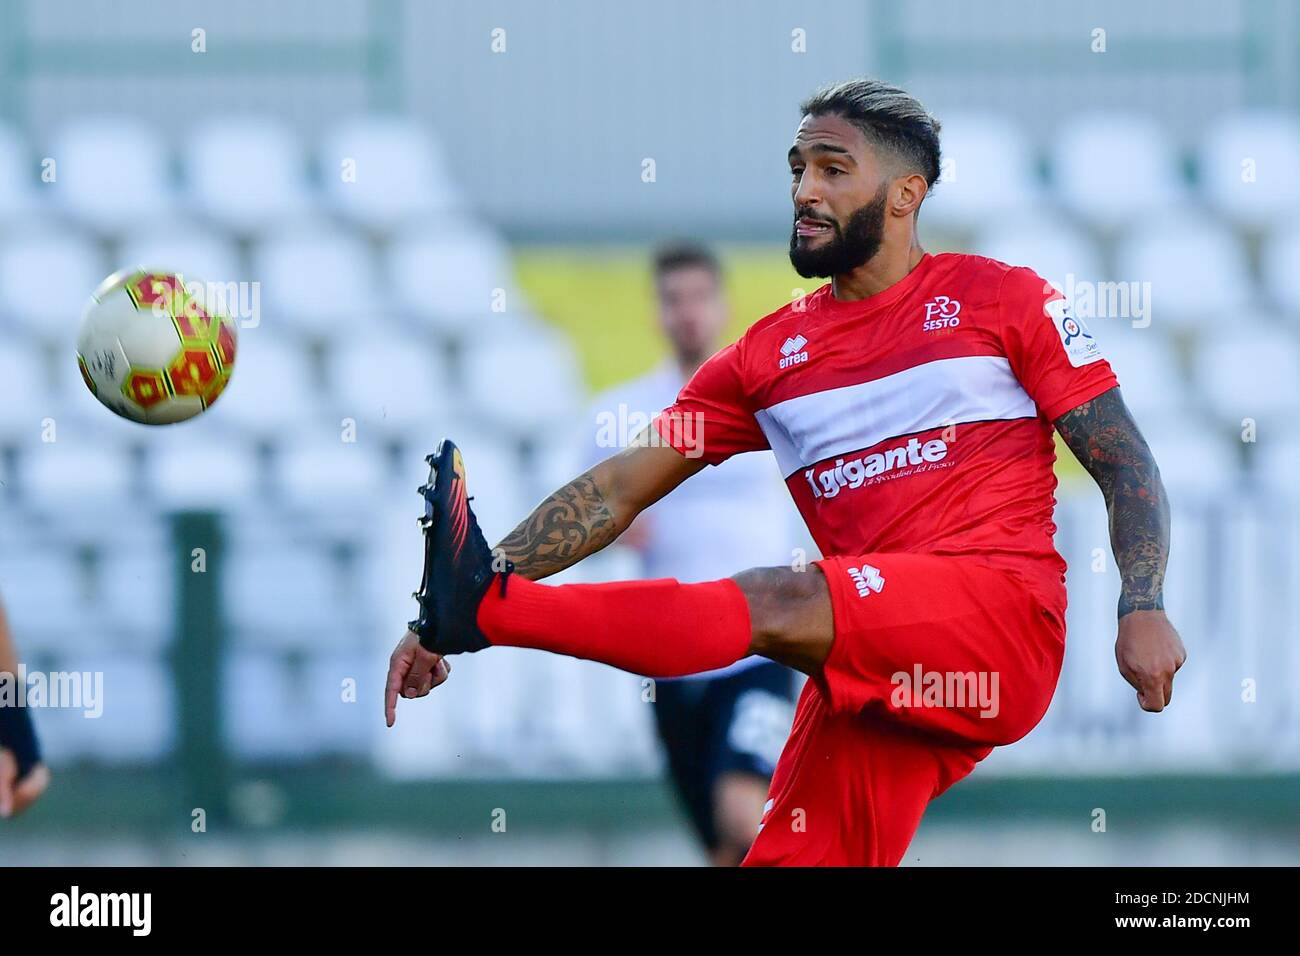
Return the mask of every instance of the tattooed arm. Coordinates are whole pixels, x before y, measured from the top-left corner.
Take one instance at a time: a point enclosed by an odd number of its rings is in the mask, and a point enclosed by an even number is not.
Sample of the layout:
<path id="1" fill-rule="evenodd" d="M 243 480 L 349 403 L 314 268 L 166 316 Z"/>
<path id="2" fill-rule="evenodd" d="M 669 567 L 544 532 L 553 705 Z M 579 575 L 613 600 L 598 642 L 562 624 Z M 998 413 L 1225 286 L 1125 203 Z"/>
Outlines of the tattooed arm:
<path id="1" fill-rule="evenodd" d="M 649 441 L 649 428 L 627 448 L 605 460 L 550 495 L 497 546 L 515 565 L 515 573 L 534 580 L 553 575 L 607 546 L 621 534 L 638 514 L 705 466 L 703 460 L 687 458 L 673 448 Z"/>
<path id="2" fill-rule="evenodd" d="M 1099 485 L 1107 505 L 1112 549 L 1122 578 L 1118 612 L 1120 629 L 1115 651 L 1121 673 L 1137 691 L 1142 709 L 1158 712 L 1171 701 L 1173 676 L 1187 657 L 1182 642 L 1163 612 L 1163 583 L 1170 542 L 1169 506 L 1158 468 L 1117 387 L 1059 417 L 1054 424 L 1071 451 Z"/>
<path id="3" fill-rule="evenodd" d="M 1108 509 L 1112 547 L 1122 578 L 1119 612 L 1121 618 L 1133 610 L 1163 609 L 1162 587 L 1169 547 L 1169 509 L 1156 463 L 1121 397 L 1119 389 L 1114 388 L 1062 415 L 1054 424 L 1067 445 L 1100 487 Z"/>

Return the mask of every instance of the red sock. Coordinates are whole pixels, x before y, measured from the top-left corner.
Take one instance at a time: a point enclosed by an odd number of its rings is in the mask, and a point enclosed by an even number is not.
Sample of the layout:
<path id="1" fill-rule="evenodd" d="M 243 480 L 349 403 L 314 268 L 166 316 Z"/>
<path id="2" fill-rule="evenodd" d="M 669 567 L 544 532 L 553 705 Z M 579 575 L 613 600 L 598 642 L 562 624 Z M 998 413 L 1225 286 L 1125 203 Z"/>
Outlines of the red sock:
<path id="1" fill-rule="evenodd" d="M 729 579 L 685 585 L 674 579 L 593 584 L 545 585 L 511 575 L 504 598 L 494 582 L 479 607 L 476 620 L 491 644 L 535 648 L 601 662 L 648 677 L 671 677 L 699 673 L 728 665 L 747 655 L 751 635 L 747 601 L 738 585 Z"/>

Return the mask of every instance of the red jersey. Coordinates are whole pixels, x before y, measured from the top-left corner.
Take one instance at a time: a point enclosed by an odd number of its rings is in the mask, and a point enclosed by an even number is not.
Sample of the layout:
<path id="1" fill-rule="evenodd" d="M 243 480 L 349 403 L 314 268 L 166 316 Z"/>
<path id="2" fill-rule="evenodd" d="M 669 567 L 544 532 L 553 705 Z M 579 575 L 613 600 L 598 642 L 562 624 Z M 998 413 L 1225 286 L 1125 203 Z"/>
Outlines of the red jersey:
<path id="1" fill-rule="evenodd" d="M 1064 562 L 1054 548 L 1054 419 L 1118 384 L 1087 328 L 1070 314 L 1062 295 L 1031 270 L 972 255 L 927 253 L 902 281 L 862 301 L 838 301 L 827 284 L 755 323 L 742 337 L 709 359 L 655 422 L 662 438 L 683 453 L 717 464 L 737 453 L 771 448 L 793 498 L 823 555 L 899 552 L 975 556 L 1018 573 L 1041 600 L 1064 615 Z"/>

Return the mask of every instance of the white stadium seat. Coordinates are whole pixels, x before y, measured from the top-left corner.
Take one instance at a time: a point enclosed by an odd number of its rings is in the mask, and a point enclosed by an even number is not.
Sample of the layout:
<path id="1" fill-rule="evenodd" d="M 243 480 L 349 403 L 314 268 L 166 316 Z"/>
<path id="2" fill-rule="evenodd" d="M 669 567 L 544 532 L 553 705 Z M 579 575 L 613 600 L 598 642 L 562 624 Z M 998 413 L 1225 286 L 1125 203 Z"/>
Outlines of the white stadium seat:
<path id="1" fill-rule="evenodd" d="M 327 202 L 337 211 L 362 226 L 378 232 L 391 231 L 404 223 L 425 222 L 449 212 L 458 205 L 445 160 L 429 135 L 418 125 L 402 119 L 377 117 L 347 121 L 329 132 L 324 138 L 317 153 L 320 176 Z"/>
<path id="2" fill-rule="evenodd" d="M 1243 418 L 1252 418 L 1258 423 L 1260 434 L 1291 428 L 1296 408 L 1300 408 L 1300 344 L 1293 333 L 1281 328 L 1260 329 L 1256 326 L 1245 330 L 1222 328 L 1198 341 L 1194 364 L 1197 392 L 1204 398 L 1214 415 L 1227 426 L 1240 429 Z"/>
<path id="3" fill-rule="evenodd" d="M 1060 217 L 1032 216 L 999 221 L 996 225 L 982 232 L 972 246 L 979 254 L 1016 266 L 1028 266 L 1060 290 L 1082 281 L 1095 282 L 1102 278 L 1103 269 L 1096 245 L 1089 237 Z"/>
<path id="4" fill-rule="evenodd" d="M 1173 496 L 1197 496 L 1205 500 L 1213 496 L 1230 494 L 1239 487 L 1241 474 L 1239 444 L 1235 447 L 1228 432 L 1207 427 L 1198 419 L 1189 417 L 1184 410 L 1183 415 L 1161 418 L 1136 416 L 1161 473 L 1162 480 Z"/>
<path id="5" fill-rule="evenodd" d="M 98 116 L 69 123 L 56 137 L 49 154 L 57 163 L 55 181 L 48 186 L 57 205 L 100 233 L 113 234 L 151 222 L 162 222 L 172 214 L 176 200 L 169 176 L 167 144 L 152 126 L 130 116 Z"/>
<path id="6" fill-rule="evenodd" d="M 37 209 L 37 194 L 32 186 L 36 180 L 35 169 L 25 143 L 15 131 L 4 125 L 0 125 L 0 223 L 14 222 L 29 216 Z"/>
<path id="7" fill-rule="evenodd" d="M 331 342 L 329 351 L 330 389 L 339 415 L 354 418 L 360 427 L 386 432 L 415 428 L 456 414 L 458 400 L 448 383 L 448 371 L 443 355 L 429 341 L 413 336 L 386 335 L 376 332 Z"/>
<path id="8" fill-rule="evenodd" d="M 27 652 L 73 646 L 93 618 L 94 607 L 87 602 L 82 580 L 82 570 L 72 550 L 34 542 L 28 538 L 6 539 L 0 546 L 0 593 L 11 629 Z"/>
<path id="9" fill-rule="evenodd" d="M 1198 157 L 1198 172 L 1202 190 L 1211 206 L 1223 216 L 1243 226 L 1254 227 L 1293 223 L 1300 213 L 1300 122 L 1293 114 L 1260 110 L 1226 116 L 1211 125 L 1202 142 Z"/>
<path id="10" fill-rule="evenodd" d="M 1253 455 L 1255 470 L 1268 484 L 1272 490 L 1294 495 L 1296 486 L 1296 477 L 1300 472 L 1300 432 L 1292 431 L 1265 435 L 1256 444 Z"/>
<path id="11" fill-rule="evenodd" d="M 186 143 L 184 159 L 188 185 L 197 209 L 226 228 L 244 235 L 257 233 L 275 224 L 304 215 L 312 202 L 305 185 L 305 164 L 302 149 L 294 135 L 280 120 L 258 116 L 228 116 L 202 122 Z"/>
<path id="12" fill-rule="evenodd" d="M 165 647 L 172 637 L 175 624 L 175 602 L 177 591 L 174 578 L 175 556 L 165 527 L 149 528 L 142 535 L 134 525 L 128 534 L 109 537 L 97 543 L 101 557 L 96 566 L 96 593 L 102 622 L 114 638 L 113 646 L 120 650 L 157 651 Z"/>
<path id="13" fill-rule="evenodd" d="M 1300 226 L 1293 226 L 1270 237 L 1261 251 L 1261 262 L 1264 283 L 1274 303 L 1288 312 L 1292 318 L 1300 317 Z"/>
<path id="14" fill-rule="evenodd" d="M 133 476 L 128 449 L 120 445 L 87 438 L 64 429 L 56 432 L 56 440 L 51 442 L 32 441 L 23 446 L 21 462 L 23 499 L 41 507 L 67 514 L 70 508 L 79 509 L 112 505 L 131 497 L 133 490 Z M 112 415 L 104 408 L 102 415 Z"/>
<path id="15" fill-rule="evenodd" d="M 253 647 L 247 650 L 235 649 L 226 654 L 224 665 L 224 680 L 222 684 L 222 709 L 226 716 L 224 730 L 227 745 L 241 758 L 296 757 L 310 756 L 313 752 L 310 716 L 301 705 L 302 684 L 284 658 Z"/>
<path id="16" fill-rule="evenodd" d="M 1148 416 L 1170 416 L 1186 412 L 1189 405 L 1189 394 L 1174 351 L 1170 343 L 1156 328 L 1119 330 L 1113 326 L 1103 327 L 1104 337 L 1099 339 L 1103 356 L 1109 362 L 1119 381 L 1125 401 L 1140 423 Z M 1093 322 L 1094 332 L 1101 323 Z"/>
<path id="17" fill-rule="evenodd" d="M 360 702 L 376 700 L 382 698 L 384 674 L 373 668 L 371 655 L 362 649 L 312 654 L 305 666 L 306 677 L 299 682 L 303 708 L 311 739 L 310 746 L 319 753 L 358 753 L 367 751 L 372 729 L 370 716 Z M 344 681 L 354 682 L 356 692 L 345 699 Z"/>
<path id="18" fill-rule="evenodd" d="M 84 310 L 92 294 L 108 273 L 95 246 L 72 232 L 57 233 L 41 231 L 33 234 L 8 234 L 0 242 L 0 309 L 41 338 L 65 345 L 75 337 Z"/>
<path id="19" fill-rule="evenodd" d="M 1231 322 L 1235 315 L 1254 306 L 1255 295 L 1245 251 L 1232 233 L 1214 221 L 1191 214 L 1161 219 L 1128 233 L 1120 242 L 1116 253 L 1115 278 L 1121 281 L 1151 282 L 1152 323 L 1167 330 L 1179 326 Z"/>
<path id="20" fill-rule="evenodd" d="M 298 504 L 317 504 L 328 507 L 355 506 L 383 493 L 387 486 L 383 444 L 359 426 L 354 441 L 343 441 L 343 430 L 296 430 L 291 438 L 277 447 L 273 468 L 275 485 Z"/>
<path id="21" fill-rule="evenodd" d="M 307 335 L 324 338 L 346 325 L 360 313 L 372 313 L 386 304 L 387 291 L 377 280 L 370 248 L 357 235 L 320 223 L 312 225 L 304 224 L 289 231 L 266 239 L 254 250 L 251 277 L 262 284 L 262 322 L 279 330 L 296 330 Z"/>
<path id="22" fill-rule="evenodd" d="M 1050 141 L 1050 155 L 1055 191 L 1067 208 L 1076 216 L 1100 229 L 1111 229 L 1167 213 L 1187 200 L 1187 193 L 1176 152 L 1164 129 L 1150 118 L 1132 114 L 1101 112 L 1075 116 L 1066 122 Z"/>
<path id="23" fill-rule="evenodd" d="M 328 549 L 310 542 L 277 543 L 268 541 L 246 541 L 237 531 L 233 533 L 225 555 L 223 585 L 231 628 L 238 641 L 250 647 L 322 647 L 344 645 L 353 638 L 347 633 L 349 617 L 344 606 L 348 596 L 340 589 L 343 583 Z"/>
<path id="24" fill-rule="evenodd" d="M 40 349 L 28 346 L 21 342 L 0 342 L 0 380 L 3 384 L 4 401 L 0 403 L 0 437 L 11 440 L 39 441 L 42 419 L 54 414 L 56 409 L 47 375 L 45 356 Z"/>
<path id="25" fill-rule="evenodd" d="M 68 648 L 68 654 L 60 658 L 60 669 L 83 674 L 102 674 L 102 714 L 97 718 L 86 718 L 83 710 L 73 710 L 75 728 L 64 728 L 76 734 L 78 746 L 86 757 L 103 762 L 136 762 L 157 760 L 166 756 L 175 744 L 176 725 L 172 684 L 166 661 L 127 653 L 111 653 L 93 649 Z"/>
<path id="26" fill-rule="evenodd" d="M 540 331 L 471 344 L 463 355 L 462 382 L 472 406 L 496 423 L 523 434 L 545 427 L 574 414 L 580 403 L 581 382 L 573 349 L 558 333 Z"/>
<path id="27" fill-rule="evenodd" d="M 244 331 L 240 337 L 234 370 L 226 389 L 205 416 L 260 435 L 281 435 L 285 429 L 302 427 L 304 422 L 321 420 L 316 396 L 317 392 L 305 349 L 274 335 L 263 327 Z"/>
<path id="28" fill-rule="evenodd" d="M 523 313 L 527 311 L 521 294 L 516 287 L 508 249 L 499 238 L 483 231 L 437 233 L 411 232 L 394 239 L 388 254 L 388 276 L 397 307 L 449 333 L 472 334 L 475 324 L 499 307 L 507 313 Z"/>
<path id="29" fill-rule="evenodd" d="M 149 442 L 146 473 L 149 489 L 157 503 L 166 509 L 205 508 L 233 508 L 249 501 L 259 491 L 259 471 L 253 450 L 244 443 L 226 436 L 218 436 L 196 421 L 193 427 L 185 427 L 184 434 L 170 428 Z"/>
<path id="30" fill-rule="evenodd" d="M 923 217 L 942 226 L 973 228 L 996 217 L 1016 214 L 1039 205 L 1043 199 L 1033 151 L 1027 138 L 1018 126 L 1002 117 L 982 114 L 950 114 L 944 118 L 942 137 L 943 174 L 925 205 Z"/>
<path id="31" fill-rule="evenodd" d="M 187 280 L 200 280 L 210 283 L 226 283 L 244 281 L 246 277 L 240 265 L 239 254 L 233 243 L 224 237 L 198 226 L 165 223 L 159 227 L 129 232 L 122 240 L 117 258 L 123 267 L 138 266 L 181 273 Z"/>

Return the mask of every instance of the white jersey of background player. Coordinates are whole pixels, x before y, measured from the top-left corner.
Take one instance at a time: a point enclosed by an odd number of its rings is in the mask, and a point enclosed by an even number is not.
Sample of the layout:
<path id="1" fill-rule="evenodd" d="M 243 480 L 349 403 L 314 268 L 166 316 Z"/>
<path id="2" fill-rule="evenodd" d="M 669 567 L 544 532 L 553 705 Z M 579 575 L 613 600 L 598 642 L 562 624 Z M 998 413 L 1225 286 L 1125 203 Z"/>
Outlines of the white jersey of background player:
<path id="1" fill-rule="evenodd" d="M 716 864 L 736 865 L 756 834 L 772 772 L 790 727 L 793 672 L 755 655 L 718 670 L 672 680 L 657 679 L 654 718 L 675 787 L 696 833 Z M 817 557 L 797 550 L 813 548 L 770 453 L 736 455 L 720 467 L 706 469 L 644 512 L 619 539 L 619 546 L 631 546 L 640 554 L 642 577 L 697 582 L 728 577 L 739 564 L 787 565 Z M 598 395 L 588 415 L 586 456 L 593 465 L 629 443 L 662 409 L 673 404 L 682 386 L 718 347 L 728 316 L 718 264 L 709 251 L 685 245 L 660 251 L 654 264 L 659 326 L 671 345 L 671 356 L 647 374 Z"/>

